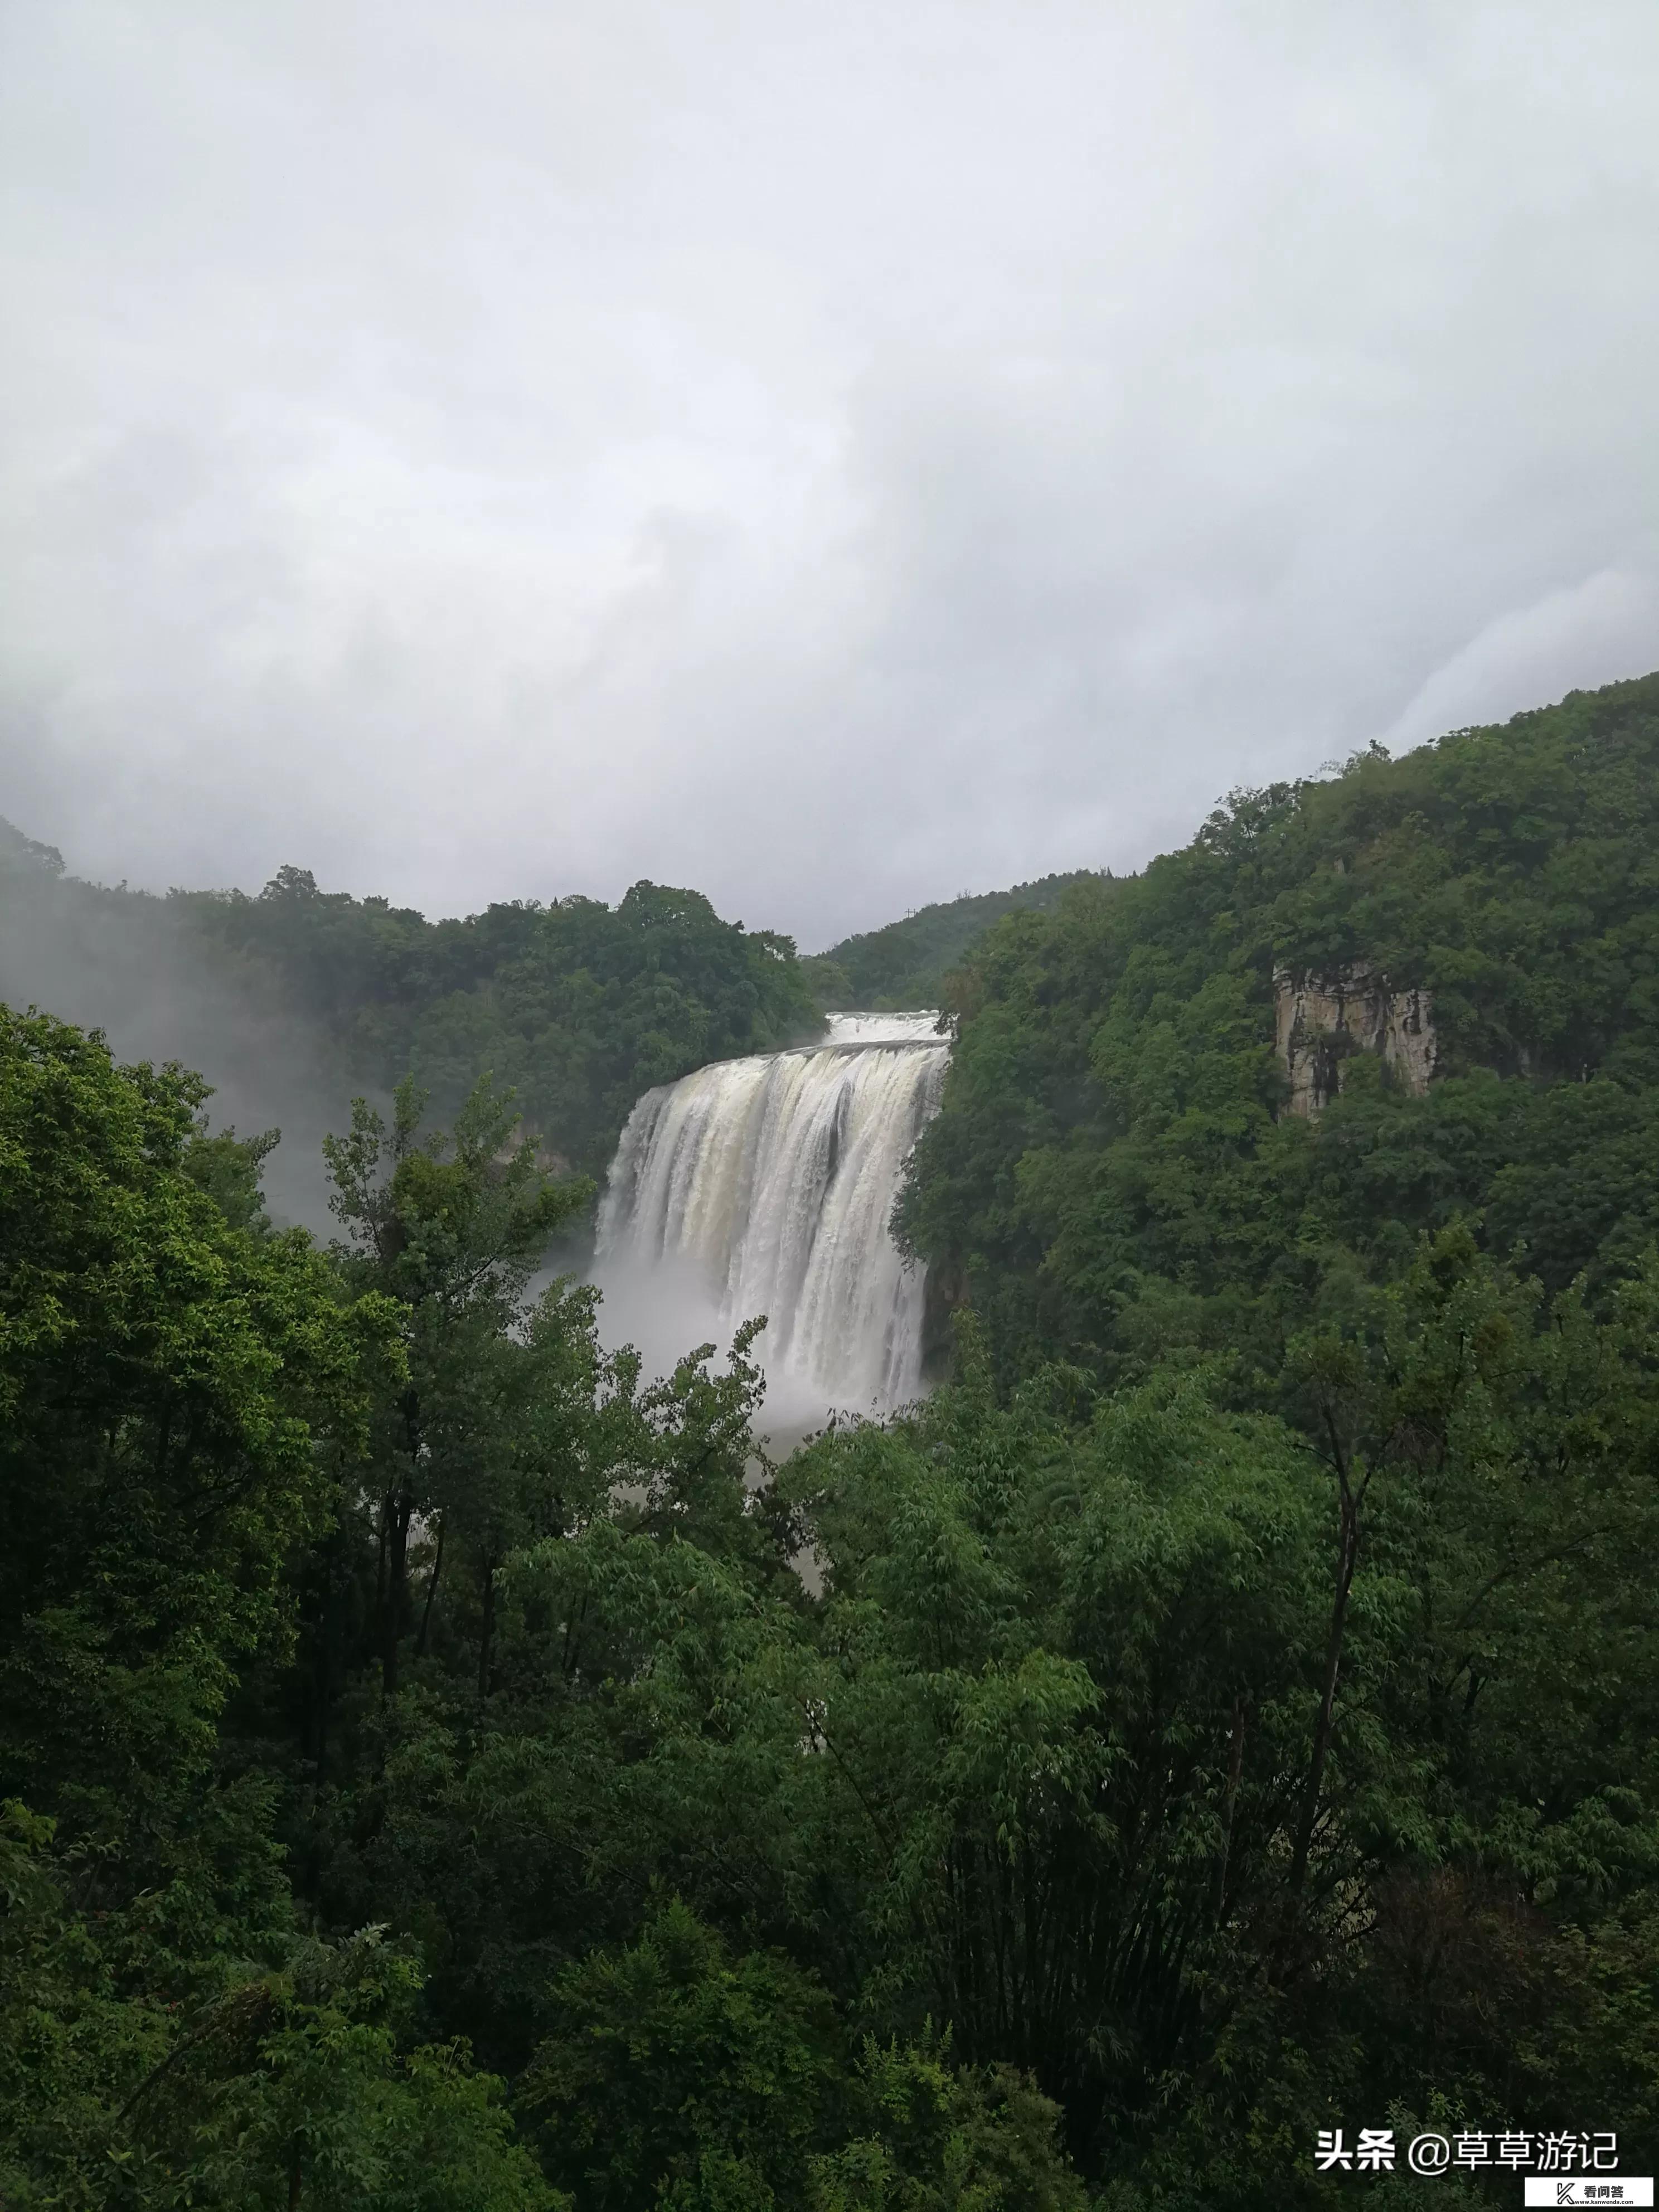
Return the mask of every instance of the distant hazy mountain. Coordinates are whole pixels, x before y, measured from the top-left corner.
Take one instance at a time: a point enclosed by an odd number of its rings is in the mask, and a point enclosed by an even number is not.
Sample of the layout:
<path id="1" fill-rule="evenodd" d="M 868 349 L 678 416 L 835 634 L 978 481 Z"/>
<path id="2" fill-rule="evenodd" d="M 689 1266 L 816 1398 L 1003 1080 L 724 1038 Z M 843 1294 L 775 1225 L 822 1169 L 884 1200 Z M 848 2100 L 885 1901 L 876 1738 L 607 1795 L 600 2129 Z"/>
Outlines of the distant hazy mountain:
<path id="1" fill-rule="evenodd" d="M 937 1003 L 944 977 L 985 930 L 1014 909 L 1045 910 L 1054 908 L 1069 886 L 1095 879 L 1095 871 L 1078 871 L 1023 883 L 1006 890 L 963 896 L 955 900 L 927 906 L 877 930 L 848 937 L 805 963 L 814 989 L 823 1004 L 870 1008 L 922 1006 Z"/>

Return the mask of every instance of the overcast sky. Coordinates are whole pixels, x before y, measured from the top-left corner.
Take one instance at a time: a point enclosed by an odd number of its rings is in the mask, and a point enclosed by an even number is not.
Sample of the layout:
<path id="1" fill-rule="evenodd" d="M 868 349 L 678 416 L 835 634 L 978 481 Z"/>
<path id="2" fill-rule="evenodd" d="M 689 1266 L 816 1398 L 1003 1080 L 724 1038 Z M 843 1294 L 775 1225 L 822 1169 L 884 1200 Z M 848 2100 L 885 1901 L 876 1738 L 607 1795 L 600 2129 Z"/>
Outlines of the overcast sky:
<path id="1" fill-rule="evenodd" d="M 0 811 L 102 878 L 257 887 L 283 861 L 440 913 L 577 890 L 613 899 L 637 876 L 702 887 L 726 913 L 820 945 L 933 899 L 1077 866 L 1132 866 L 1177 842 L 1226 787 L 1307 770 L 1375 737 L 1397 746 L 1659 665 L 1659 5 L 1127 0 L 532 0 L 4 2 L 0 8 Z"/>

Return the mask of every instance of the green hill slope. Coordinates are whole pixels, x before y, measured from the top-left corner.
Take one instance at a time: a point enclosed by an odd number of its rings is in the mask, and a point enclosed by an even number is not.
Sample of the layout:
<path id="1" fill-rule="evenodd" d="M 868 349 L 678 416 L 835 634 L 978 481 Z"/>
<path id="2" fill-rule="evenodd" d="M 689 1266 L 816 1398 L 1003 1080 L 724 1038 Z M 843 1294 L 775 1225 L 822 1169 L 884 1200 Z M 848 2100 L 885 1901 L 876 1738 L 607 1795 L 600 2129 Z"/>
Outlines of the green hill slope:
<path id="1" fill-rule="evenodd" d="M 434 922 L 381 898 L 320 890 L 309 872 L 287 866 L 258 894 L 177 891 L 164 899 L 81 883 L 64 874 L 60 856 L 4 824 L 0 830 L 0 999 L 106 1026 L 124 1056 L 185 1059 L 227 1090 L 235 1113 L 302 1127 L 313 1152 L 318 1097 L 337 1127 L 353 1088 L 390 1089 L 407 1073 L 428 1090 L 434 1115 L 451 1115 L 483 1073 L 516 1087 L 522 1112 L 549 1148 L 586 1172 L 602 1173 L 629 1108 L 641 1091 L 718 1058 L 811 1036 L 821 1019 L 790 939 L 723 921 L 699 892 L 637 883 L 615 908 L 589 898 L 493 904 L 482 915 Z"/>
<path id="2" fill-rule="evenodd" d="M 1075 884 L 1051 912 L 1011 915 L 980 944 L 953 992 L 961 1031 L 941 1115 L 923 1141 L 902 1214 L 908 1237 L 987 1318 L 1005 1373 L 1054 1351 L 1116 1376 L 1175 1350 L 1227 1357 L 1267 1393 L 1288 1337 L 1348 1276 L 1385 1277 L 1403 1265 L 1419 1233 L 1462 1217 L 1498 1254 L 1521 1245 L 1546 1285 L 1615 1278 L 1659 1232 L 1659 675 L 1571 697 L 1499 727 L 1459 732 L 1397 761 L 1367 751 L 1335 777 L 1234 796 L 1188 846 L 1131 880 Z M 1393 1001 L 1427 992 L 1435 1074 L 1420 1097 L 1351 1036 L 1325 1039 L 1342 1073 L 1341 1093 L 1313 1120 L 1296 1115 L 1276 1027 L 1282 982 L 1369 977 Z"/>
<path id="3" fill-rule="evenodd" d="M 778 1045 L 813 1031 L 819 1019 L 789 939 L 725 921 L 697 891 L 636 883 L 614 909 L 592 898 L 492 904 L 483 915 L 434 923 L 384 900 L 320 892 L 308 873 L 285 868 L 257 899 L 193 896 L 188 905 L 204 942 L 269 963 L 304 1008 L 346 1043 L 353 1065 L 387 1083 L 406 1070 L 431 1091 L 436 1111 L 450 1113 L 484 1072 L 515 1086 L 526 1116 L 552 1146 L 588 1172 L 601 1173 L 635 1098 L 708 1060 Z"/>
<path id="4" fill-rule="evenodd" d="M 1097 880 L 1090 871 L 1048 876 L 1003 891 L 967 896 L 926 907 L 880 929 L 848 937 L 805 963 L 815 988 L 824 1004 L 877 1009 L 922 1007 L 938 1003 L 948 974 L 985 930 L 1014 910 L 1050 910 L 1071 886 Z"/>
<path id="5" fill-rule="evenodd" d="M 387 1091 L 408 1073 L 429 1091 L 434 1115 L 450 1115 L 483 1073 L 515 1086 L 525 1115 L 552 1151 L 589 1173 L 602 1173 L 630 1106 L 641 1091 L 711 1060 L 809 1037 L 830 1006 L 920 1006 L 937 1000 L 945 975 L 985 928 L 1015 909 L 1046 909 L 1086 875 L 1061 876 L 929 908 L 803 961 L 788 938 L 724 921 L 700 893 L 640 883 L 614 908 L 588 897 L 492 903 L 482 915 L 434 921 L 383 897 L 322 890 L 307 871 L 285 866 L 260 893 L 179 891 L 162 898 L 70 878 L 58 853 L 0 821 L 0 999 L 105 1027 L 125 1057 L 176 1058 L 207 1070 L 219 1089 L 218 1109 L 242 1121 L 278 1121 L 289 1133 L 272 1187 L 299 1212 L 305 1203 L 280 1188 L 299 1144 L 312 1158 L 324 1127 L 340 1123 L 354 1087 Z"/>

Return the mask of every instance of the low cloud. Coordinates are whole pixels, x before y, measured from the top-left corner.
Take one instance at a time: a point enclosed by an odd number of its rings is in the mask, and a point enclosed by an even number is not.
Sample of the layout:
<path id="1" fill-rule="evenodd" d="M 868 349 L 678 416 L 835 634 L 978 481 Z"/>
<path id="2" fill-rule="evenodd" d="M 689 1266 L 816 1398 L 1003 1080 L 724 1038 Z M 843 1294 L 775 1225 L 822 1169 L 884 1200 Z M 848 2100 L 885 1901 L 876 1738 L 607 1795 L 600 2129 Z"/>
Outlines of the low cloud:
<path id="1" fill-rule="evenodd" d="M 1232 784 L 1304 771 L 1377 735 L 1400 744 L 1659 663 L 1658 17 L 1647 5 L 1233 9 L 878 8 L 525 6 L 231 11 L 180 0 L 153 19 L 70 0 L 9 18 L 0 80 L 0 255 L 13 325 L 0 380 L 0 810 L 101 877 L 255 887 L 284 861 L 438 912 L 576 890 L 613 898 L 637 875 L 698 884 L 726 912 L 818 945 L 933 899 L 1079 865 L 1138 866 Z"/>

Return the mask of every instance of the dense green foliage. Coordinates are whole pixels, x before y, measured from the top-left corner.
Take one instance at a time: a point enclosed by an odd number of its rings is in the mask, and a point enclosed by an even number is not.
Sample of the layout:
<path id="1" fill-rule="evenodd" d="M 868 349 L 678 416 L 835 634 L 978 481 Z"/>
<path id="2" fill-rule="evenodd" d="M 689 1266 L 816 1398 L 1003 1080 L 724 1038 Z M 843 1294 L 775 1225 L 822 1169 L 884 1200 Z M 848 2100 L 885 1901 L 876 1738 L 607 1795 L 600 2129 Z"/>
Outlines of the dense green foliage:
<path id="1" fill-rule="evenodd" d="M 971 895 L 925 907 L 883 928 L 848 937 L 804 963 L 811 983 L 824 1006 L 853 1008 L 922 1008 L 939 1004 L 947 976 L 986 929 L 1013 911 L 1049 911 L 1072 885 L 1101 880 L 1085 872 L 1048 876 L 1000 892 Z"/>
<path id="2" fill-rule="evenodd" d="M 1272 1393 L 1287 1341 L 1327 1287 L 1339 1298 L 1351 1274 L 1384 1279 L 1408 1263 L 1419 1236 L 1462 1218 L 1497 1256 L 1521 1247 L 1547 1287 L 1616 1278 L 1659 1233 L 1659 677 L 1581 696 L 1497 729 L 1462 732 L 1398 761 L 1362 753 L 1334 780 L 1237 795 L 1185 851 L 1155 861 L 1140 878 L 1075 888 L 1053 915 L 1013 916 L 984 940 L 957 984 L 958 1039 L 941 1115 L 925 1138 L 903 1217 L 912 1243 L 971 1294 L 1006 1375 L 1060 1352 L 1112 1377 L 1179 1353 L 1226 1352 L 1251 1403 Z M 1384 970 L 1393 988 L 1431 990 L 1440 1056 L 1427 1096 L 1408 1098 L 1370 1058 L 1349 1061 L 1343 1094 L 1316 1123 L 1281 1113 L 1287 1085 L 1274 1049 L 1274 970 L 1328 975 L 1360 961 Z"/>
<path id="3" fill-rule="evenodd" d="M 602 1173 L 635 1097 L 710 1060 L 805 1039 L 821 1028 L 821 1014 L 790 939 L 722 921 L 700 893 L 637 883 L 614 908 L 589 897 L 492 905 L 482 915 L 434 922 L 381 898 L 321 891 L 308 872 L 285 866 L 259 894 L 176 892 L 163 900 L 66 878 L 59 854 L 0 823 L 0 994 L 46 999 L 33 975 L 121 967 L 147 999 L 236 1000 L 272 1024 L 272 1050 L 293 1052 L 275 1024 L 285 1024 L 330 1091 L 367 1086 L 384 1094 L 413 1076 L 443 1115 L 457 1112 L 482 1074 L 515 1089 L 520 1110 L 548 1153 L 592 1176 Z M 31 935 L 44 941 L 33 961 L 26 948 Z"/>
<path id="4" fill-rule="evenodd" d="M 4 1015 L 0 1042 L 0 2198 L 15 2206 L 279 2204 L 348 2205 L 524 2207 L 552 2202 L 459 2045 L 421 2043 L 414 2019 L 416 1962 L 367 1933 L 343 1947 L 300 1933 L 273 1831 L 281 1777 L 228 1754 L 228 1711 L 247 1670 L 283 1657 L 289 1611 L 284 1589 L 296 1549 L 321 1537 L 337 1508 L 339 1467 L 361 1451 L 374 1366 L 398 1366 L 393 1311 L 381 1297 L 344 1297 L 305 1236 L 259 1237 L 232 1225 L 195 1176 L 200 1084 L 175 1072 L 118 1073 L 98 1043 L 51 1022 Z"/>
<path id="5" fill-rule="evenodd" d="M 320 891 L 307 872 L 284 868 L 257 898 L 191 896 L 191 916 L 204 935 L 273 966 L 299 1005 L 345 1043 L 352 1072 L 388 1087 L 412 1075 L 443 1114 L 457 1111 L 483 1073 L 515 1088 L 522 1112 L 550 1147 L 589 1174 L 603 1171 L 632 1103 L 644 1091 L 713 1060 L 772 1048 L 812 1034 L 819 1018 L 788 939 L 722 921 L 701 894 L 637 883 L 615 908 L 587 897 L 491 906 L 481 915 L 434 923 L 381 899 Z"/>
<path id="6" fill-rule="evenodd" d="M 551 2208 L 557 2205 L 1062 2208 L 1080 2202 L 1049 2102 L 1007 2069 L 962 2063 L 931 2025 L 887 2035 L 814 1969 L 811 1927 L 790 1922 L 777 1833 L 761 1856 L 734 1842 L 730 1792 L 744 1764 L 773 1789 L 747 1808 L 757 1848 L 777 1822 L 805 1723 L 787 1678 L 813 1664 L 787 1503 L 745 1491 L 758 1380 L 740 1334 L 724 1375 L 701 1352 L 648 1388 L 634 1356 L 600 1350 L 592 1293 L 562 1279 L 530 1301 L 530 1275 L 587 1187 L 550 1182 L 486 1085 L 446 1132 L 428 1130 L 407 1084 L 389 1123 L 365 1104 L 328 1151 L 343 1238 L 325 1255 L 302 1232 L 272 1235 L 256 1201 L 262 1147 L 202 1134 L 198 1079 L 115 1066 L 100 1042 L 41 1016 L 5 1015 L 0 1053 L 0 2199 L 14 2206 Z"/>
<path id="7" fill-rule="evenodd" d="M 1316 2175 L 1316 2130 L 1618 2130 L 1626 2172 L 1659 2150 L 1659 1212 L 1653 1193 L 1650 818 L 1659 796 L 1659 682 L 1233 805 L 1187 853 L 999 924 L 967 961 L 945 1107 L 920 1149 L 905 1218 L 957 1300 L 954 1378 L 902 1418 L 833 1425 L 778 1468 L 756 1445 L 754 1331 L 655 1382 L 598 1340 L 593 1292 L 562 1279 L 532 1295 L 549 1242 L 584 1204 L 486 1082 L 434 1128 L 412 1083 L 329 1140 L 337 1242 L 271 1233 L 259 1200 L 264 1146 L 204 1134 L 195 1078 L 115 1066 L 100 1042 L 44 1018 L 3 1017 L 0 1055 L 0 2200 L 22 2207 L 543 2208 L 554 2212 L 1312 2212 L 1345 2198 L 1512 2203 L 1514 2175 Z M 1442 1072 L 1414 1098 L 1362 1054 L 1317 1121 L 1287 1115 L 1273 1029 L 1273 969 L 1364 961 L 1435 994 Z"/>
<path id="8" fill-rule="evenodd" d="M 1281 1996 L 1270 2095 L 1334 2094 L 1344 2063 L 1420 2115 L 1438 2099 L 1473 2112 L 1622 2106 L 1629 2129 L 1651 2129 L 1656 1990 L 1653 1734 L 1653 1290 L 1659 1222 L 1659 677 L 1446 738 L 1396 763 L 1372 749 L 1333 780 L 1236 795 L 1192 844 L 1131 880 L 1076 887 L 1049 915 L 1012 915 L 981 942 L 951 988 L 958 1036 L 941 1113 L 920 1145 L 900 1221 L 950 1297 L 973 1308 L 997 1391 L 1019 1403 L 1063 1358 L 1078 1390 L 1112 1407 L 1188 1388 L 1242 1422 L 1278 1425 L 1310 1487 L 1305 1615 L 1279 1614 L 1236 1680 L 1226 1826 L 1285 1719 L 1297 1746 L 1269 1797 L 1263 1898 L 1217 1929 Z M 1431 996 L 1438 1060 L 1426 1093 L 1411 1096 L 1379 1058 L 1350 1055 L 1340 1094 L 1312 1120 L 1292 1115 L 1274 1032 L 1279 977 L 1335 978 L 1358 967 Z M 1189 1971 L 1206 2004 L 1239 1972 L 1182 1928 L 1153 1979 L 1167 2004 Z M 1288 1887 L 1321 1989 L 1287 1972 L 1273 1881 Z M 1166 1741 L 1222 1763 L 1225 1711 L 1182 1717 Z M 1273 1594 L 1266 1544 L 1236 1583 L 1230 1638 Z M 1224 2103 L 1269 2046 L 1261 2041 L 1228 2058 Z M 1157 1605 L 1146 1570 L 1119 1583 L 1120 1607 Z M 1154 2064 L 1120 2110 L 1166 2076 Z"/>

